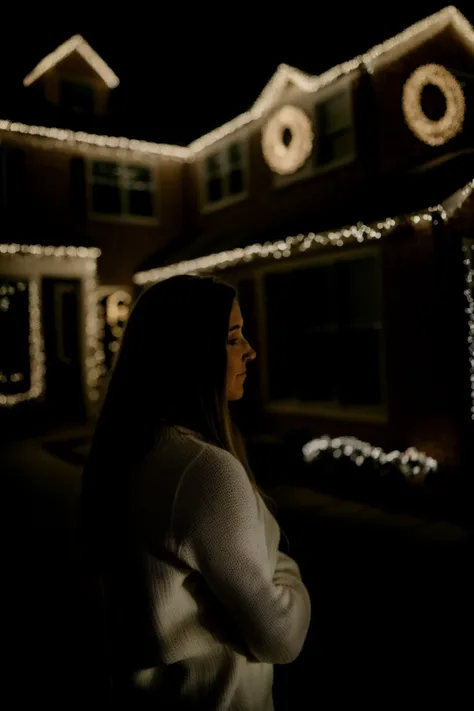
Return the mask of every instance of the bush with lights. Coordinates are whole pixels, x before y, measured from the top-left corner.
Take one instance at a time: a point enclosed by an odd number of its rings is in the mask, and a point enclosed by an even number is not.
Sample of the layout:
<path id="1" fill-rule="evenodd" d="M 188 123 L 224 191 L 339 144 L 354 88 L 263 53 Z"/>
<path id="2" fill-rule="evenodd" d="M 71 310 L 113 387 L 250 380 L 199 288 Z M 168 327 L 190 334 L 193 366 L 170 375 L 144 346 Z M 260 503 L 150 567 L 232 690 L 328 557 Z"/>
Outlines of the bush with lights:
<path id="1" fill-rule="evenodd" d="M 365 483 L 369 486 L 387 485 L 404 488 L 408 485 L 416 485 L 423 484 L 428 476 L 439 468 L 436 460 L 413 447 L 409 448 L 403 452 L 397 450 L 386 452 L 381 448 L 362 441 L 354 437 L 342 436 L 335 438 L 325 435 L 309 441 L 302 447 L 303 459 L 307 465 L 311 465 L 311 470 L 323 476 L 337 477 L 341 484 L 353 484 L 359 487 Z"/>

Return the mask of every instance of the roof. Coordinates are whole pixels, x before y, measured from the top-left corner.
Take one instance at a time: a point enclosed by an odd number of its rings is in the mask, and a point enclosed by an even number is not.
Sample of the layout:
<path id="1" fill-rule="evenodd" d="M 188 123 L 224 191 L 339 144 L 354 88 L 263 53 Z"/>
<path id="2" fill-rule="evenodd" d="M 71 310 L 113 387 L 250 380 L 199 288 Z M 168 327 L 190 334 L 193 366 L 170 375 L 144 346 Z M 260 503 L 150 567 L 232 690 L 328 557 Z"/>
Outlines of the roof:
<path id="1" fill-rule="evenodd" d="M 202 150 L 242 127 L 260 118 L 281 96 L 288 84 L 293 84 L 305 93 L 314 93 L 345 75 L 349 74 L 363 66 L 371 73 L 376 69 L 378 63 L 396 50 L 408 45 L 415 45 L 451 25 L 474 47 L 474 28 L 456 7 L 449 6 L 409 27 L 400 33 L 380 44 L 373 47 L 364 54 L 338 65 L 319 75 L 310 75 L 286 64 L 281 64 L 250 109 L 232 120 L 189 144 L 189 148 L 194 152 Z"/>
<path id="2" fill-rule="evenodd" d="M 283 94 L 289 83 L 306 93 L 315 92 L 362 67 L 372 73 L 383 61 L 388 60 L 396 52 L 404 51 L 405 47 L 414 46 L 451 25 L 455 28 L 474 49 L 474 29 L 461 12 L 454 6 L 449 6 L 418 22 L 386 41 L 373 47 L 365 53 L 338 65 L 319 75 L 310 75 L 286 64 L 281 64 L 250 109 L 214 130 L 193 141 L 186 147 L 90 133 L 65 129 L 0 121 L 0 130 L 7 130 L 32 136 L 75 144 L 105 147 L 114 150 L 122 149 L 139 152 L 152 156 L 160 155 L 181 160 L 193 160 L 196 155 L 237 130 L 261 118 Z M 54 52 L 43 59 L 24 80 L 25 85 L 30 84 L 73 51 L 79 52 L 91 65 L 109 86 L 117 86 L 119 79 L 80 35 L 74 35 Z"/>
<path id="3" fill-rule="evenodd" d="M 82 131 L 74 131 L 67 129 L 53 128 L 31 125 L 5 120 L 0 120 L 0 132 L 7 132 L 24 135 L 32 139 L 48 139 L 60 143 L 63 147 L 68 145 L 72 147 L 84 148 L 88 146 L 92 146 L 120 151 L 136 152 L 151 156 L 164 156 L 178 160 L 187 160 L 190 155 L 189 150 L 184 147 L 155 143 L 122 137 L 114 137 L 87 133 Z"/>
<path id="4" fill-rule="evenodd" d="M 62 44 L 55 50 L 42 59 L 31 72 L 27 75 L 23 81 L 24 86 L 29 86 L 51 69 L 61 62 L 73 53 L 76 52 L 85 60 L 111 90 L 119 84 L 119 79 L 112 70 L 96 52 L 92 48 L 81 35 L 76 34 Z"/>
<path id="5" fill-rule="evenodd" d="M 217 272 L 222 269 L 231 268 L 257 260 L 288 258 L 312 249 L 329 246 L 340 247 L 352 242 L 364 242 L 379 239 L 391 233 L 394 229 L 403 224 L 420 225 L 434 224 L 450 221 L 474 191 L 474 180 L 471 180 L 440 204 L 434 205 L 424 210 L 394 217 L 368 224 L 361 222 L 338 229 L 319 233 L 300 234 L 264 244 L 255 244 L 219 252 L 145 271 L 137 272 L 133 278 L 134 282 L 141 286 L 170 278 L 177 274 L 195 273 L 212 271 Z"/>
<path id="6" fill-rule="evenodd" d="M 97 248 L 93 248 L 70 246 L 55 246 L 49 245 L 47 246 L 39 245 L 8 243 L 10 244 L 0 244 L 0 256 L 32 255 L 38 257 L 53 257 L 61 259 L 66 258 L 80 258 L 93 259 L 97 260 L 101 254 L 101 250 Z"/>

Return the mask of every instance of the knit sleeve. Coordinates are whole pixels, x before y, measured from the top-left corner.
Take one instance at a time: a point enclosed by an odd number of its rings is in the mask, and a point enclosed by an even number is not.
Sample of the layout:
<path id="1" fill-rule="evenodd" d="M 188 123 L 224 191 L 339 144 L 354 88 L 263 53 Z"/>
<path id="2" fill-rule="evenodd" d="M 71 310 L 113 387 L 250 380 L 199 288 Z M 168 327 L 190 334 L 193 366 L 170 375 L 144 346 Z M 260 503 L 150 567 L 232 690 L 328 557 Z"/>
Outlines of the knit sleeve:
<path id="1" fill-rule="evenodd" d="M 242 465 L 228 452 L 214 448 L 205 450 L 186 471 L 175 499 L 173 525 L 179 545 L 179 555 L 194 569 L 201 573 L 209 587 L 231 618 L 248 650 L 260 662 L 286 664 L 297 658 L 302 648 L 308 631 L 311 612 L 310 599 L 295 561 L 279 551 L 276 570 L 272 569 L 265 537 L 264 522 L 259 518 L 256 494 Z"/>

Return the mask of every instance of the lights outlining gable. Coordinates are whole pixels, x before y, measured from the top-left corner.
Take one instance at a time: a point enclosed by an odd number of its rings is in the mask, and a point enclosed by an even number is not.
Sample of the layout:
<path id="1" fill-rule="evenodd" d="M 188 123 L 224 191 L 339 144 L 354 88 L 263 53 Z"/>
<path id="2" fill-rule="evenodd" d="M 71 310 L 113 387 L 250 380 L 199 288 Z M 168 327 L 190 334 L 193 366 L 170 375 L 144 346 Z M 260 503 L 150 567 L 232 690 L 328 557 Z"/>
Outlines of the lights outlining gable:
<path id="1" fill-rule="evenodd" d="M 232 120 L 189 144 L 190 149 L 194 155 L 243 127 L 261 118 L 273 106 L 289 83 L 306 93 L 313 93 L 364 66 L 371 73 L 376 69 L 377 61 L 384 57 L 391 51 L 406 43 L 414 43 L 425 35 L 431 36 L 452 24 L 474 49 L 474 28 L 456 7 L 449 6 L 409 27 L 397 35 L 374 47 L 364 54 L 342 63 L 319 75 L 312 76 L 285 64 L 281 64 L 250 110 L 238 116 Z"/>
<path id="2" fill-rule="evenodd" d="M 78 149 L 97 148 L 114 149 L 114 153 L 121 150 L 140 153 L 151 156 L 162 156 L 181 161 L 189 159 L 190 155 L 189 150 L 183 147 L 163 144 L 159 144 L 122 137 L 112 137 L 73 131 L 66 129 L 50 128 L 19 123 L 6 120 L 0 120 L 0 132 L 4 131 L 14 134 L 21 134 L 31 139 L 47 138 L 57 142 L 63 147 L 69 147 Z"/>
<path id="3" fill-rule="evenodd" d="M 51 69 L 69 56 L 76 51 L 93 69 L 110 89 L 115 88 L 119 83 L 119 78 L 97 53 L 92 48 L 84 39 L 81 35 L 77 34 L 62 44 L 54 51 L 42 59 L 34 69 L 27 75 L 23 81 L 24 86 L 29 86 Z"/>
<path id="4" fill-rule="evenodd" d="M 0 254 L 14 255 L 18 254 L 27 255 L 31 255 L 41 257 L 48 257 L 52 256 L 58 258 L 73 257 L 96 259 L 101 255 L 101 250 L 97 248 L 92 248 L 68 246 L 61 246 L 23 245 L 12 243 L 8 244 L 0 244 Z"/>
<path id="5" fill-rule="evenodd" d="M 160 144 L 121 137 L 102 136 L 67 130 L 14 123 L 7 120 L 0 120 L 0 131 L 8 131 L 22 134 L 31 138 L 35 137 L 55 140 L 64 145 L 68 144 L 82 148 L 95 146 L 115 150 L 135 151 L 150 156 L 161 156 L 184 161 L 193 161 L 197 155 L 215 143 L 264 116 L 281 96 L 289 82 L 305 93 L 314 93 L 344 76 L 364 67 L 371 73 L 375 70 L 378 60 L 387 56 L 389 52 L 401 47 L 404 43 L 415 43 L 424 37 L 433 35 L 451 24 L 474 49 L 474 29 L 462 14 L 453 6 L 449 6 L 409 27 L 397 35 L 380 44 L 375 46 L 366 53 L 338 65 L 319 75 L 313 76 L 286 64 L 281 64 L 250 109 L 214 130 L 193 141 L 186 147 Z M 76 35 L 55 51 L 70 52 L 76 49 L 84 54 L 86 45 L 93 52 L 84 40 L 72 49 L 73 41 L 80 36 Z M 55 53 L 45 58 L 25 80 L 31 83 L 33 74 L 39 71 L 47 71 Z M 98 66 L 103 70 L 108 65 L 100 66 L 100 57 L 93 53 L 99 60 Z M 56 54 L 56 62 L 61 60 Z M 105 76 L 111 79 L 106 71 Z"/>

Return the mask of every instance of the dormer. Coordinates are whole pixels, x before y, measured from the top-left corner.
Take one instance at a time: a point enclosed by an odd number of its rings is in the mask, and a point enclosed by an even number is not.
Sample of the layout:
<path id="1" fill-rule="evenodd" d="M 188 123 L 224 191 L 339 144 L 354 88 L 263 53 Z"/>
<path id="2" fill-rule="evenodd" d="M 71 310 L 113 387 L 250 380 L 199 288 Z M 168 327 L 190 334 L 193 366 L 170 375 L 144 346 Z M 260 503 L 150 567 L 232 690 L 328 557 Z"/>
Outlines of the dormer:
<path id="1" fill-rule="evenodd" d="M 50 54 L 42 59 L 23 81 L 24 87 L 34 87 L 38 93 L 42 95 L 47 102 L 56 106 L 65 113 L 76 116 L 102 115 L 106 112 L 110 93 L 119 83 L 119 79 L 111 69 L 84 39 L 81 35 L 74 35 Z"/>

